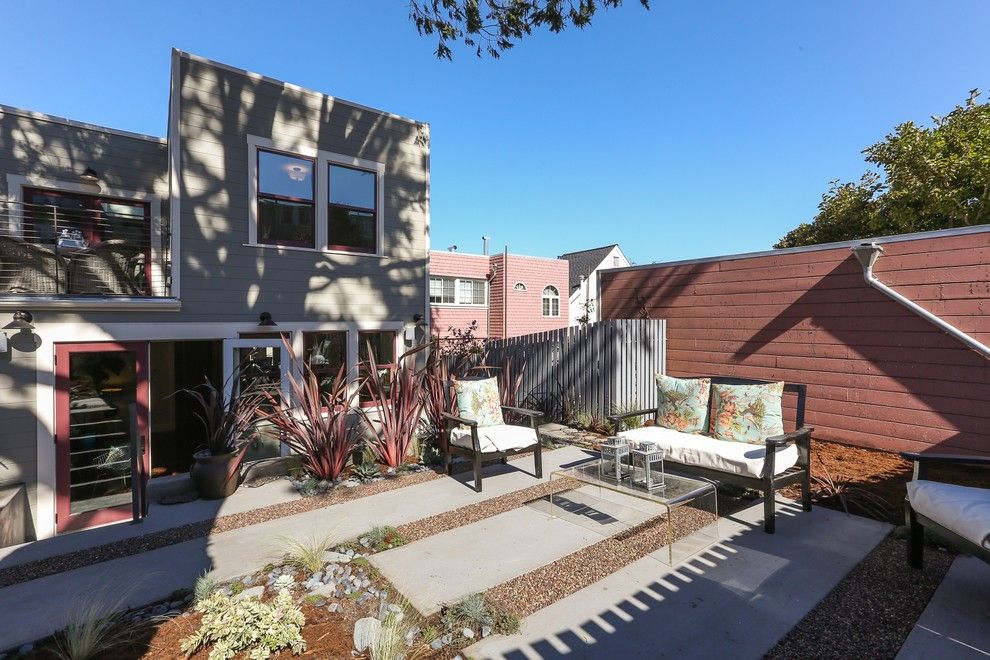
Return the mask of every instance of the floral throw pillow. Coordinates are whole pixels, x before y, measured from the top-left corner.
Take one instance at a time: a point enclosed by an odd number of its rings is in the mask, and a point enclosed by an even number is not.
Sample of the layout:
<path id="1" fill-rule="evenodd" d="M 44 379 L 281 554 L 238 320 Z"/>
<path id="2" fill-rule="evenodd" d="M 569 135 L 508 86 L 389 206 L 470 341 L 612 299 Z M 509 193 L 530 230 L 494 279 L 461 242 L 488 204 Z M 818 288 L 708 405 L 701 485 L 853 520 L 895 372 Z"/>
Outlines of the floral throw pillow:
<path id="1" fill-rule="evenodd" d="M 454 383 L 457 402 L 460 417 L 476 421 L 479 427 L 495 426 L 504 424 L 498 388 L 497 379 L 493 377 L 487 379 L 465 380 L 456 380 Z"/>
<path id="2" fill-rule="evenodd" d="M 783 381 L 766 384 L 742 385 L 713 385 L 714 415 L 712 419 L 712 436 L 717 439 L 760 444 L 768 437 L 783 434 L 782 407 Z"/>
<path id="3" fill-rule="evenodd" d="M 658 425 L 686 433 L 706 433 L 709 426 L 709 398 L 711 383 L 710 378 L 680 379 L 658 374 L 656 378 L 658 387 Z"/>

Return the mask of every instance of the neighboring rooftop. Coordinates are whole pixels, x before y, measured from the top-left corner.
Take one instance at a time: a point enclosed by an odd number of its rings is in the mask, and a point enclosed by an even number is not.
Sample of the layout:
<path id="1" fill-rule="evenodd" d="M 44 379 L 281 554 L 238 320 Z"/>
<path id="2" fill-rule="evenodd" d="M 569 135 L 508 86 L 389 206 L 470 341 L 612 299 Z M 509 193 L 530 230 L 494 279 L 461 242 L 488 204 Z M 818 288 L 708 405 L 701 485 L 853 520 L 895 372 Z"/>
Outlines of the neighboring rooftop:
<path id="1" fill-rule="evenodd" d="M 588 277 L 596 268 L 618 244 L 612 244 L 605 246 L 563 254 L 559 258 L 569 261 L 569 291 L 573 291 L 580 285 L 582 278 Z"/>

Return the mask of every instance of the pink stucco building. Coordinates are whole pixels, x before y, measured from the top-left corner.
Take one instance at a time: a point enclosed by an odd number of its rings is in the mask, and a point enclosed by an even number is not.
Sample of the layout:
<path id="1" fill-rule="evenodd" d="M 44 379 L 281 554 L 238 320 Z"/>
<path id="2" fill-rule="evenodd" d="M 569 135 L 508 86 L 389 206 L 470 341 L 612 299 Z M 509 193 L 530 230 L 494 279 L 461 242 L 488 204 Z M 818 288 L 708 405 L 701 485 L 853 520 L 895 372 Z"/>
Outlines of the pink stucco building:
<path id="1" fill-rule="evenodd" d="M 467 328 L 473 320 L 478 322 L 478 336 L 486 338 L 503 338 L 566 327 L 569 319 L 568 302 L 569 265 L 566 260 L 509 254 L 483 255 L 433 250 L 430 254 L 430 309 L 432 333 L 447 336 L 452 328 Z"/>

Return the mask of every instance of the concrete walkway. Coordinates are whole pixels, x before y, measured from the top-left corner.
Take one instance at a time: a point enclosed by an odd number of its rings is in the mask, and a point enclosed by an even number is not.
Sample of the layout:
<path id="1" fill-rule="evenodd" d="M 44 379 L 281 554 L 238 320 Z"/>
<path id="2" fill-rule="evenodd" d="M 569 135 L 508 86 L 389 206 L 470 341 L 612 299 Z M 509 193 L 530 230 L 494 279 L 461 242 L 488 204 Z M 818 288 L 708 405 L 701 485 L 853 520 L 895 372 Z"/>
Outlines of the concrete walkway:
<path id="1" fill-rule="evenodd" d="M 936 658 L 977 658 L 985 660 L 990 657 L 990 565 L 972 557 L 957 557 L 897 656 L 897 660 L 918 660 Z"/>
<path id="2" fill-rule="evenodd" d="M 818 507 L 804 514 L 795 503 L 778 501 L 777 534 L 769 535 L 762 531 L 762 502 L 718 522 L 722 542 L 673 569 L 661 562 L 659 553 L 640 559 L 616 573 L 524 619 L 519 635 L 486 638 L 466 650 L 466 655 L 475 658 L 678 658 L 760 658 L 819 602 L 891 529 L 888 525 Z"/>
<path id="3" fill-rule="evenodd" d="M 435 480 L 228 532 L 177 544 L 142 554 L 104 562 L 0 589 L 0 612 L 17 612 L 18 616 L 0 616 L 0 649 L 8 648 L 46 636 L 65 626 L 67 611 L 74 601 L 95 595 L 125 606 L 137 606 L 167 598 L 174 590 L 191 587 L 196 577 L 206 569 L 222 580 L 256 570 L 281 554 L 278 537 L 352 539 L 375 525 L 399 525 L 534 485 L 537 481 L 532 475 L 532 456 L 523 456 L 507 465 L 494 465 L 485 469 L 484 493 L 476 493 L 466 482 L 472 478 L 470 473 Z M 567 447 L 544 453 L 544 481 L 552 470 L 588 460 L 592 457 L 582 449 Z"/>

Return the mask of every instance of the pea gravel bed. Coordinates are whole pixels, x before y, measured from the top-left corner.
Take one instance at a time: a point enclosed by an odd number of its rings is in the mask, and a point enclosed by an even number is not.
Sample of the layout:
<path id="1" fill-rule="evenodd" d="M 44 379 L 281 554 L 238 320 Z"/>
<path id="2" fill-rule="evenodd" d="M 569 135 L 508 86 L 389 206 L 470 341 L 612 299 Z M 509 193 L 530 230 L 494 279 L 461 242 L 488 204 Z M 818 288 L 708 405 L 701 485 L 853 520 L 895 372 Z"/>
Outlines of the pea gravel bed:
<path id="1" fill-rule="evenodd" d="M 502 583 L 487 591 L 486 596 L 492 604 L 521 618 L 525 617 L 614 573 L 625 566 L 666 545 L 668 524 L 665 516 L 660 516 L 566 556 L 549 564 Z M 715 521 L 715 517 L 712 513 L 684 506 L 678 510 L 673 525 L 673 539 L 679 539 Z"/>
<path id="2" fill-rule="evenodd" d="M 397 530 L 406 542 L 416 541 L 504 513 L 546 496 L 570 490 L 580 486 L 580 482 L 569 479 L 556 479 L 551 482 L 543 483 L 493 498 L 399 526 Z"/>
<path id="3" fill-rule="evenodd" d="M 151 551 L 159 548 L 282 518 L 377 494 L 442 478 L 443 473 L 430 470 L 383 480 L 350 488 L 337 488 L 325 494 L 306 497 L 244 512 L 196 522 L 143 535 L 30 562 L 0 570 L 0 588 L 115 559 Z"/>
<path id="4" fill-rule="evenodd" d="M 906 562 L 905 540 L 889 535 L 840 581 L 837 586 L 765 655 L 767 660 L 789 660 L 797 658 L 831 659 L 864 658 L 891 658 L 895 657 L 951 565 L 954 555 L 926 547 L 924 569 L 920 571 L 910 568 Z"/>

